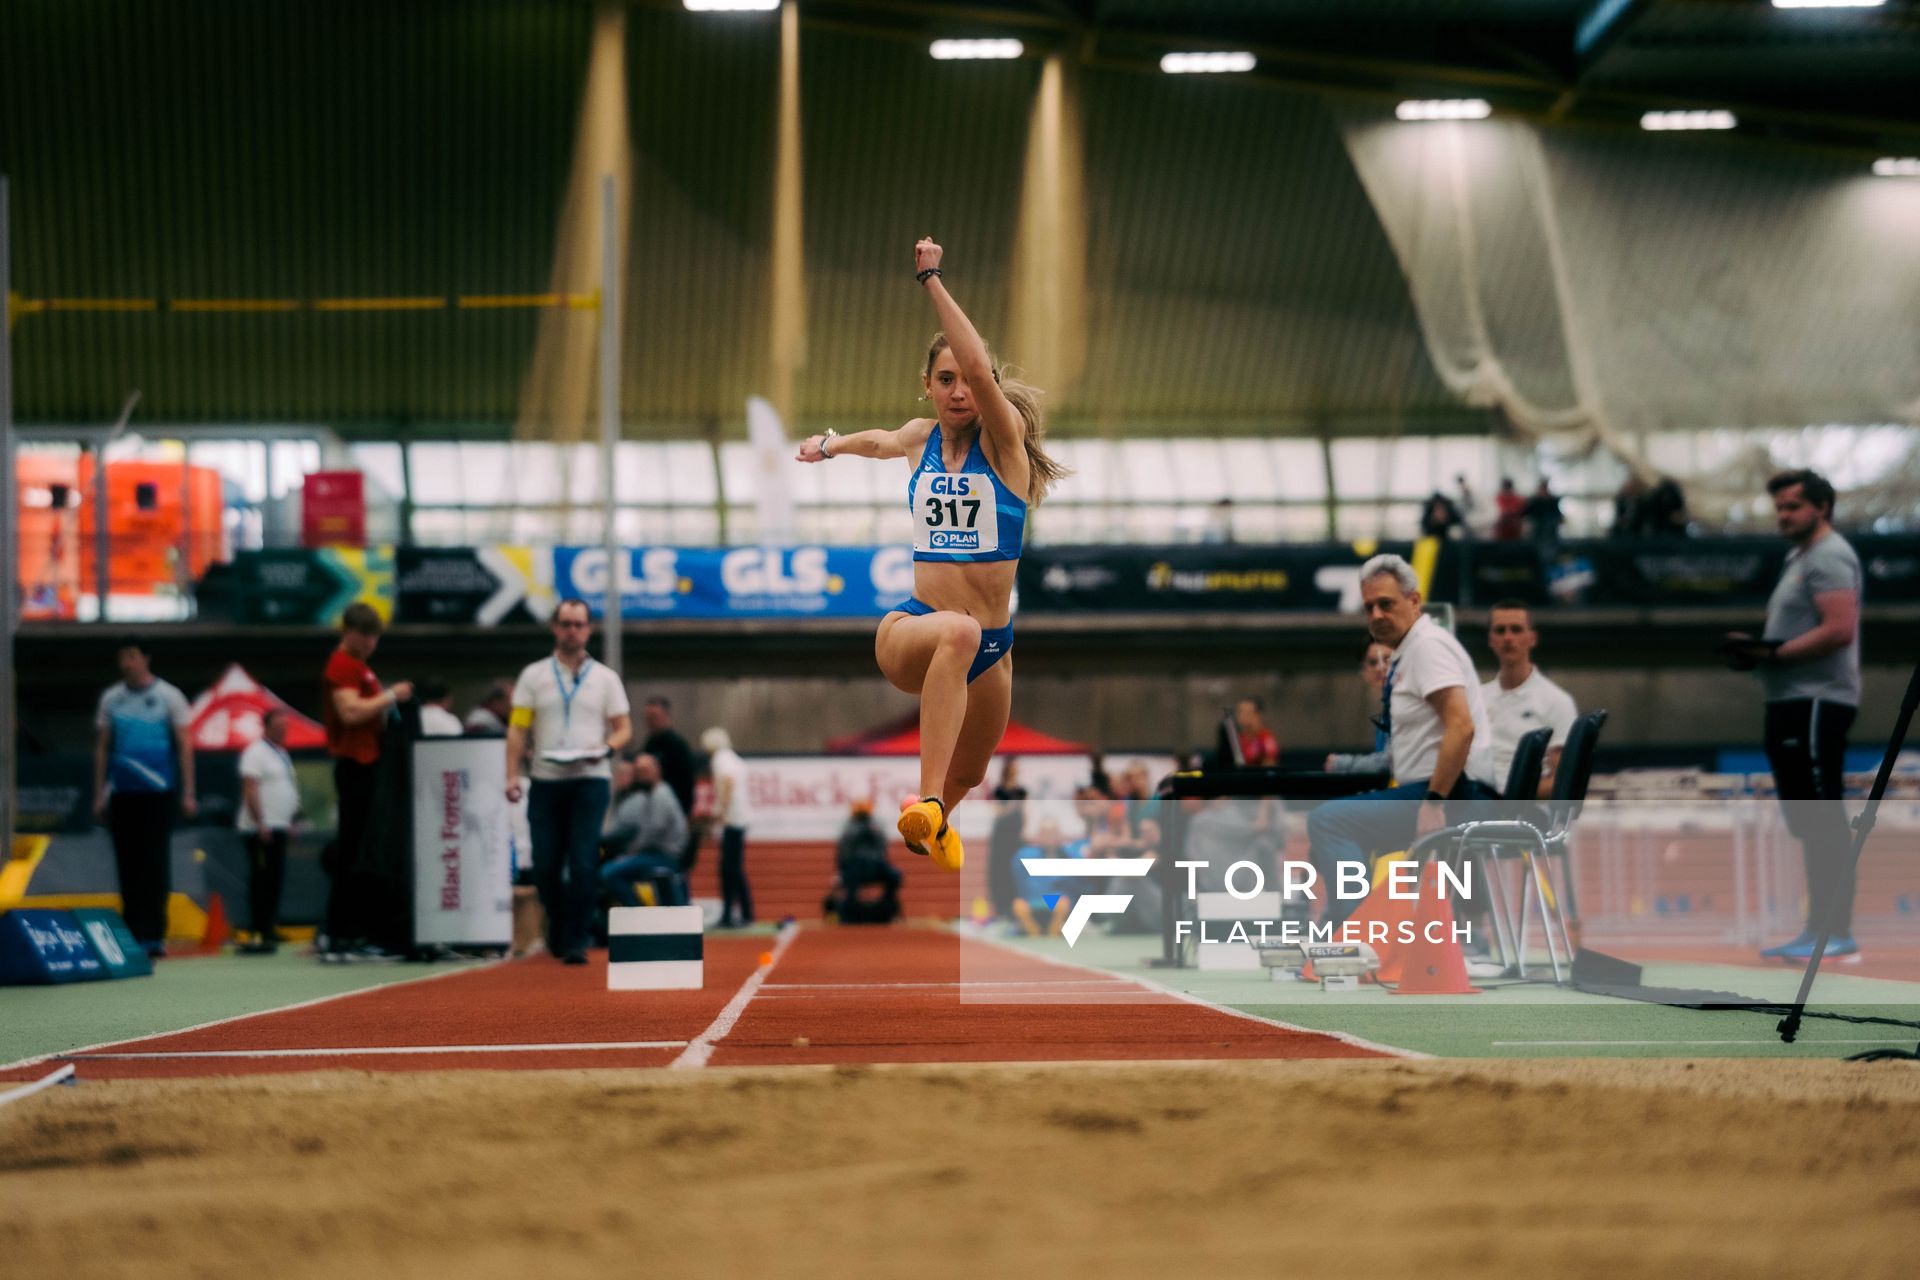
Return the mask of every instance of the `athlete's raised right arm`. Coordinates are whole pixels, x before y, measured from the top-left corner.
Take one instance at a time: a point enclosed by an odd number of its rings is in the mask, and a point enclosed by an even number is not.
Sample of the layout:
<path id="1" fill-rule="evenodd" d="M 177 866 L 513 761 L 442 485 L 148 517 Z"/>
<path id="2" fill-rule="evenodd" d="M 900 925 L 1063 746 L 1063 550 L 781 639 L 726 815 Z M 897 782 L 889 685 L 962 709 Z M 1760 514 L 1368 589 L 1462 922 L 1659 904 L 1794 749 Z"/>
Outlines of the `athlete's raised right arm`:
<path id="1" fill-rule="evenodd" d="M 933 419 L 915 419 L 896 430 L 870 430 L 844 435 L 827 436 L 814 434 L 802 442 L 796 455 L 798 461 L 813 463 L 844 456 L 853 456 L 884 460 L 916 457 L 931 434 Z"/>

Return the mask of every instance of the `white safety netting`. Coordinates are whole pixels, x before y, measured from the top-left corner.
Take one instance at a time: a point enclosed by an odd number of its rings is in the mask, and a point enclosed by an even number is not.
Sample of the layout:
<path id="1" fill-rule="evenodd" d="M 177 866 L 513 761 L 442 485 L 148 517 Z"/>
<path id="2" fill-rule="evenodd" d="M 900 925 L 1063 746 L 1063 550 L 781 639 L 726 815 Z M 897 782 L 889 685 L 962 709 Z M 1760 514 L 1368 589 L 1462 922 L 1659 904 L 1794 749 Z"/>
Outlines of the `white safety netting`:
<path id="1" fill-rule="evenodd" d="M 1569 452 L 1602 445 L 1646 476 L 1660 470 L 1686 483 L 1695 515 L 1717 517 L 1746 501 L 1777 465 L 1839 461 L 1785 456 L 1762 442 L 1692 466 L 1657 465 L 1644 455 L 1648 436 L 1679 431 L 1777 433 L 1818 424 L 1920 424 L 1920 182 L 1875 179 L 1857 159 L 1731 141 L 1539 128 L 1514 120 L 1403 124 L 1351 109 L 1338 118 L 1346 145 L 1406 277 L 1432 362 L 1445 383 L 1468 404 L 1500 409 L 1522 434 Z M 1920 448 L 1909 437 L 1866 487 L 1904 501 L 1920 490 Z"/>

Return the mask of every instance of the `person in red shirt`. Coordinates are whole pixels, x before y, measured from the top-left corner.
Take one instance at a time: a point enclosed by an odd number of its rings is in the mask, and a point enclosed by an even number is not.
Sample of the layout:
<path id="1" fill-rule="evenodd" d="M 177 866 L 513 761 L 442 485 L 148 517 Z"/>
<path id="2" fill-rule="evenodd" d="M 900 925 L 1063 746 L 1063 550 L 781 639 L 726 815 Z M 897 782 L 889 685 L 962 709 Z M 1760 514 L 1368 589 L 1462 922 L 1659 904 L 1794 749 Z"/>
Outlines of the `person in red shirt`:
<path id="1" fill-rule="evenodd" d="M 1235 707 L 1235 722 L 1244 764 L 1248 767 L 1269 767 L 1278 765 L 1279 748 L 1276 736 L 1269 730 L 1264 720 L 1264 705 L 1258 698 L 1242 698 Z"/>
<path id="2" fill-rule="evenodd" d="M 1518 493 L 1511 478 L 1503 477 L 1496 498 L 1497 517 L 1493 529 L 1493 539 L 1498 540 L 1518 540 L 1523 536 L 1524 528 L 1523 518 L 1527 502 Z"/>
<path id="3" fill-rule="evenodd" d="M 348 956 L 364 929 L 353 889 L 354 872 L 372 813 L 382 732 L 389 712 L 412 696 L 412 684 L 402 681 L 385 690 L 367 663 L 377 647 L 383 627 L 379 614 L 369 605 L 356 602 L 343 611 L 341 641 L 325 666 L 323 717 L 329 753 L 332 757 L 339 811 L 331 860 L 323 860 L 331 879 L 325 924 L 326 944 L 318 949 L 322 961 Z"/>

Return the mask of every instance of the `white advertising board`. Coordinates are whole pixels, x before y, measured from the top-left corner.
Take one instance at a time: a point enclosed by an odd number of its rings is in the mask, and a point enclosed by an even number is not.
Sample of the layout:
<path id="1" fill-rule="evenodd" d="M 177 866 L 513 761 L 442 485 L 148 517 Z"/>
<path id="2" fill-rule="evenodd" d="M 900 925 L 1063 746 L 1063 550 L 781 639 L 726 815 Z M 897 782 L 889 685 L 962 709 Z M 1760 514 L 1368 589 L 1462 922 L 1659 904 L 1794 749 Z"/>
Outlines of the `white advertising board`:
<path id="1" fill-rule="evenodd" d="M 504 756 L 498 740 L 426 739 L 413 744 L 414 899 L 415 939 L 421 943 L 476 946 L 509 946 L 512 940 L 511 885 L 511 845 L 504 785 Z"/>

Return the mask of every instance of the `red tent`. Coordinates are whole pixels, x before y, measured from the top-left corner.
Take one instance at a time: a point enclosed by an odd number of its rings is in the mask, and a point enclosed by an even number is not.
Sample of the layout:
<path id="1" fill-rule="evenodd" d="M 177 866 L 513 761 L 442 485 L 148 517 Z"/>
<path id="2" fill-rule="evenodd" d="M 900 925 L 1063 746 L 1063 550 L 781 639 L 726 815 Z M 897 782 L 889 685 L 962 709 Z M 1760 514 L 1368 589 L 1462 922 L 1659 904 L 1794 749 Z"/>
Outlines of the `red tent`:
<path id="1" fill-rule="evenodd" d="M 919 713 L 915 711 L 860 733 L 830 740 L 825 746 L 829 755 L 914 756 L 920 752 Z M 1085 745 L 1056 738 L 1010 719 L 998 751 L 1002 755 L 1084 755 L 1091 749 Z"/>
<path id="2" fill-rule="evenodd" d="M 296 711 L 255 680 L 239 664 L 233 664 L 191 704 L 190 736 L 194 749 L 206 751 L 240 751 L 260 737 L 262 720 L 267 711 L 276 707 L 290 712 L 286 748 L 293 751 L 325 747 L 324 726 Z"/>

